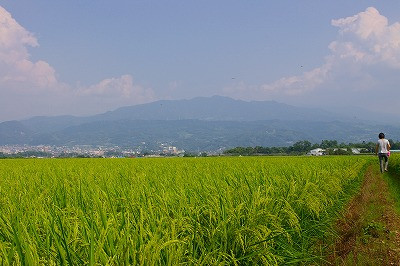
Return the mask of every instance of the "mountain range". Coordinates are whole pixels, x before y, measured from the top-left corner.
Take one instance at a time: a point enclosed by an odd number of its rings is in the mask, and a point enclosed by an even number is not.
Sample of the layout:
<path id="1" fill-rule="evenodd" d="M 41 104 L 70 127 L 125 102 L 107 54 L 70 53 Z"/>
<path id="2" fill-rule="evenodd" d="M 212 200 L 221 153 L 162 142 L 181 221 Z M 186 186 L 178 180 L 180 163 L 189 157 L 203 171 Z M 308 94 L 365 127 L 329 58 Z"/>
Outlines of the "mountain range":
<path id="1" fill-rule="evenodd" d="M 220 96 L 199 97 L 188 100 L 163 100 L 145 104 L 124 107 L 98 115 L 82 117 L 73 116 L 33 117 L 25 120 L 15 121 L 7 121 L 0 124 L 0 145 L 8 145 L 12 144 L 72 146 L 77 145 L 136 147 L 145 145 L 149 149 L 157 148 L 162 142 L 187 150 L 196 151 L 212 151 L 239 146 L 288 146 L 299 140 L 308 140 L 316 144 L 324 139 L 335 140 L 342 142 L 352 142 L 373 141 L 377 138 L 377 134 L 382 131 L 395 140 L 400 139 L 400 126 L 357 119 L 352 114 L 348 115 L 336 114 L 322 109 L 298 107 L 272 101 L 253 101 L 249 102 Z"/>

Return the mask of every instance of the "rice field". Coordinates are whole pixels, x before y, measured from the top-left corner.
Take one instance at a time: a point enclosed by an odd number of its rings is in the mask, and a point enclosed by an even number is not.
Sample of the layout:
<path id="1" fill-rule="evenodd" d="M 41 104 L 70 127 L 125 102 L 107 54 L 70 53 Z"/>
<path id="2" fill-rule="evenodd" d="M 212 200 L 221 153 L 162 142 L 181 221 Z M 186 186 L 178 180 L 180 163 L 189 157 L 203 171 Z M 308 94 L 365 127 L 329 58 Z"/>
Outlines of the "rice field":
<path id="1" fill-rule="evenodd" d="M 237 265 L 260 264 L 269 265 L 307 263 L 319 263 L 323 258 L 323 239 L 333 237 L 332 224 L 345 203 L 359 186 L 366 168 L 370 163 L 372 157 L 354 156 L 334 157 L 240 157 L 198 158 L 106 159 L 10 159 L 0 160 L 0 265 L 108 265 L 207 265 L 226 264 Z"/>

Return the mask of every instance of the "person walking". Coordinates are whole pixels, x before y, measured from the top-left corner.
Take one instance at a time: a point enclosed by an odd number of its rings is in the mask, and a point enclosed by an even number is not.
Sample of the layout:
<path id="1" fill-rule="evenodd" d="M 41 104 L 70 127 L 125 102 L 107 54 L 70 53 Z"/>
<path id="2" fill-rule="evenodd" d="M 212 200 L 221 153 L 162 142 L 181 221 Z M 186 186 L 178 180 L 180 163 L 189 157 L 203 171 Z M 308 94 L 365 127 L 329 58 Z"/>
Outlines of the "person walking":
<path id="1" fill-rule="evenodd" d="M 387 171 L 388 165 L 388 158 L 390 153 L 390 149 L 391 147 L 389 142 L 385 137 L 384 133 L 379 133 L 378 138 L 379 136 L 379 139 L 376 145 L 375 154 L 378 155 L 379 160 L 380 164 L 380 170 L 382 174 L 385 171 Z"/>

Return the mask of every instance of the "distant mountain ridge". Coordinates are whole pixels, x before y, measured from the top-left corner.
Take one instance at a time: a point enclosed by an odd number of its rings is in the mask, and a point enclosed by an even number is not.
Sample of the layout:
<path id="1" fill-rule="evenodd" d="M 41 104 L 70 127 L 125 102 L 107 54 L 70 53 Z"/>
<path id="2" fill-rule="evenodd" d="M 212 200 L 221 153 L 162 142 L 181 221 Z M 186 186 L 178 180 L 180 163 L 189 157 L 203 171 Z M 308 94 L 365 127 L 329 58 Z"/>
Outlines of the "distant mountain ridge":
<path id="1" fill-rule="evenodd" d="M 64 129 L 68 127 L 96 121 L 140 120 L 185 120 L 190 119 L 212 121 L 246 121 L 269 120 L 289 120 L 324 121 L 343 120 L 347 118 L 342 115 L 336 115 L 321 109 L 297 107 L 272 101 L 253 101 L 249 102 L 221 96 L 214 96 L 210 97 L 198 97 L 188 100 L 162 100 L 149 103 L 123 107 L 97 115 L 84 117 L 68 116 L 67 115 L 50 117 L 48 116 L 39 116 L 20 121 L 25 126 L 37 132 L 46 133 Z"/>
<path id="2" fill-rule="evenodd" d="M 325 111 L 320 109 L 297 107 L 271 101 L 255 101 L 249 102 L 218 96 L 211 97 L 200 97 L 189 100 L 165 100 L 144 104 L 124 107 L 98 115 L 84 117 L 66 116 L 44 117 L 35 117 L 20 121 L 11 121 L 0 123 L 0 145 L 12 144 L 45 145 L 100 145 L 128 147 L 138 146 L 145 142 L 149 149 L 155 147 L 161 143 L 167 143 L 188 150 L 214 150 L 242 146 L 288 146 L 299 140 L 308 140 L 312 142 L 318 142 L 324 139 L 335 139 L 341 142 L 358 142 L 375 140 L 377 132 L 384 131 L 393 139 L 400 139 L 400 127 L 380 125 L 367 123 Z"/>
<path id="3" fill-rule="evenodd" d="M 333 120 L 345 117 L 336 115 L 320 109 L 312 108 L 305 108 L 297 107 L 273 101 L 253 101 L 249 102 L 241 100 L 235 100 L 231 98 L 220 96 L 213 96 L 211 97 L 199 97 L 188 100 L 162 100 L 151 103 L 119 108 L 117 110 L 108 112 L 95 116 L 98 120 L 112 120 L 129 119 L 134 120 L 138 119 L 147 120 L 175 120 L 194 119 L 212 121 L 246 121 L 269 120 L 279 119 L 280 120 L 299 120 L 320 121 Z"/>

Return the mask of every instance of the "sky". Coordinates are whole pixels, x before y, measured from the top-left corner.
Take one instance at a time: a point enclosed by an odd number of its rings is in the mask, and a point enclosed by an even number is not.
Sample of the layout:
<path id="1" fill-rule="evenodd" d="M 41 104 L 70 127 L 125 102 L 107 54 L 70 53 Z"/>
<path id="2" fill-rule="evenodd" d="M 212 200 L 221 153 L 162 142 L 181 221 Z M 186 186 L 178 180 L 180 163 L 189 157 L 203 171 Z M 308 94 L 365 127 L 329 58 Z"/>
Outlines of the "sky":
<path id="1" fill-rule="evenodd" d="M 313 0 L 251 1 L 199 1 L 187 0 L 175 1 L 131 0 L 63 1 L 41 0 L 0 0 L 0 122 L 42 115 L 93 115 L 125 106 L 145 103 L 163 99 L 188 99 L 200 96 L 221 95 L 248 101 L 271 100 L 297 106 L 321 107 L 333 110 L 346 110 L 350 107 L 360 107 L 376 113 L 387 113 L 400 116 L 400 110 L 397 106 L 400 98 L 400 0 L 369 1 L 365 0 L 350 1 L 346 0 L 326 1 Z"/>

